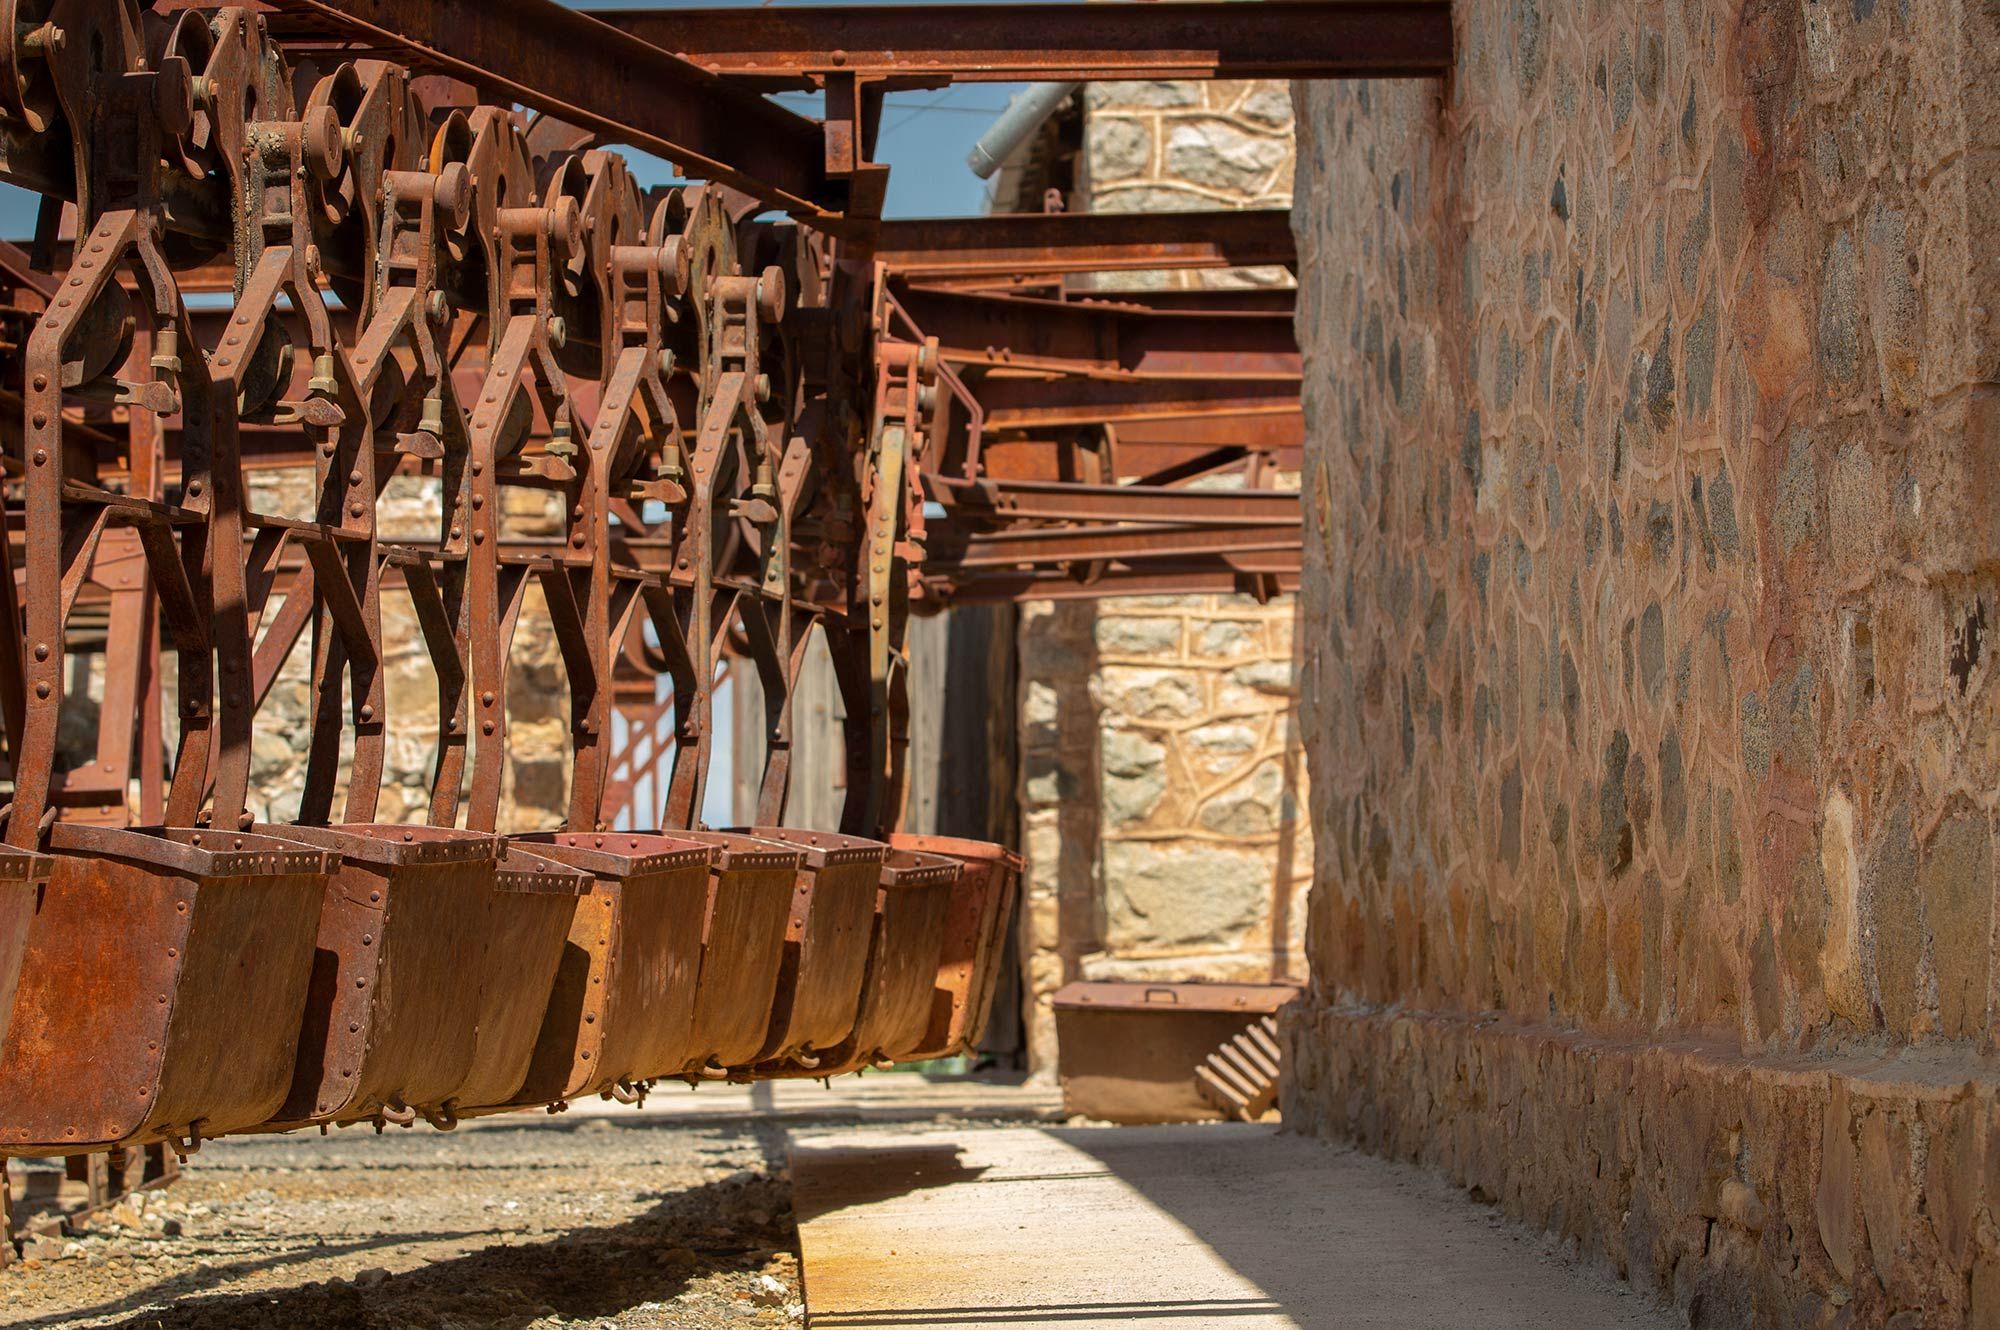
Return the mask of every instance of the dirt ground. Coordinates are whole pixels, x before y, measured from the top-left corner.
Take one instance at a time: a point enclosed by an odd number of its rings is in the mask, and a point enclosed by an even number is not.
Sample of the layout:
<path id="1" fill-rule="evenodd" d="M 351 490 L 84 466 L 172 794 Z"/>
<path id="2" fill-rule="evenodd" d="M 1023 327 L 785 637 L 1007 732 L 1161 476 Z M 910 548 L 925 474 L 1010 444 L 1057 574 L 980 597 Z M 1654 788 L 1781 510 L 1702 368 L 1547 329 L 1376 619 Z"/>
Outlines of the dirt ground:
<path id="1" fill-rule="evenodd" d="M 331 1134 L 235 1138 L 207 1144 L 173 1186 L 129 1199 L 70 1237 L 34 1240 L 28 1258 L 0 1272 L 0 1324 L 23 1327 L 128 1327 L 134 1330 L 623 1330 L 800 1325 L 803 1315 L 785 1146 L 787 1125 L 755 1118 L 691 1121 L 648 1116 L 523 1116 L 468 1125 L 455 1132 L 359 1128 Z"/>

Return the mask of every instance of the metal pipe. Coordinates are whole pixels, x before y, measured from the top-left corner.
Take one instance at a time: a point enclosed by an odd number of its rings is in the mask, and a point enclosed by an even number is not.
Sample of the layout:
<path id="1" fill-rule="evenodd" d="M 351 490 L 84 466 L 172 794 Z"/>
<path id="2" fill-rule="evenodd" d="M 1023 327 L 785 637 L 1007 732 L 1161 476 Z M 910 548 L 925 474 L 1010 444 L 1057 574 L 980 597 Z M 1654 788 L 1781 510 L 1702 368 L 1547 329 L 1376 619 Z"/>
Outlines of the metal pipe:
<path id="1" fill-rule="evenodd" d="M 967 160 L 975 175 L 987 180 L 998 170 L 1006 158 L 1054 112 L 1056 108 L 1081 86 L 1078 81 L 1033 83 L 1011 99 L 1008 106 L 995 120 L 970 151 Z"/>

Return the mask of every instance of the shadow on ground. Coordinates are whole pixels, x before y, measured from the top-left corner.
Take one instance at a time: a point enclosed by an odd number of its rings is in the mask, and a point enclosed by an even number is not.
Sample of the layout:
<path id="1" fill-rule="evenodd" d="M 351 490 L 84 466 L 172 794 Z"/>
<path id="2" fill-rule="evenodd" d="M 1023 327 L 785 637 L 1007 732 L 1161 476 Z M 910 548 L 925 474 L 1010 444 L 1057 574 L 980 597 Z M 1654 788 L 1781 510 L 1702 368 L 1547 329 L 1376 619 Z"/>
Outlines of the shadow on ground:
<path id="1" fill-rule="evenodd" d="M 368 1286 L 341 1280 L 257 1292 L 220 1294 L 209 1291 L 255 1272 L 379 1246 L 410 1247 L 467 1235 L 407 1233 L 370 1241 L 310 1248 L 288 1256 L 223 1263 L 198 1274 L 185 1274 L 114 1302 L 19 1324 L 23 1330 L 148 1309 L 116 1324 L 120 1330 L 381 1330 L 385 1327 L 456 1326 L 517 1330 L 553 1313 L 571 1321 L 616 1317 L 646 1303 L 667 1302 L 706 1273 L 760 1262 L 771 1250 L 796 1248 L 788 1181 L 747 1173 L 649 1199 L 655 1204 L 636 1219 L 606 1227 L 579 1227 L 545 1241 L 501 1244 L 425 1264 Z M 166 1298 L 174 1299 L 170 1310 L 155 1309 Z"/>

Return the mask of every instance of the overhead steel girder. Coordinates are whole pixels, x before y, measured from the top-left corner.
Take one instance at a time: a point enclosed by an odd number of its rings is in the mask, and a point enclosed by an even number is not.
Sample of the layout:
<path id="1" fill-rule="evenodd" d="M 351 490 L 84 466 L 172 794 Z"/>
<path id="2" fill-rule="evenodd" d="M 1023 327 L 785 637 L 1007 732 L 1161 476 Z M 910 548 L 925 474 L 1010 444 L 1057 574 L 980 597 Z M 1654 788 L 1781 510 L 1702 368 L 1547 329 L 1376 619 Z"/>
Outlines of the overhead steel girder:
<path id="1" fill-rule="evenodd" d="M 306 19 L 310 30 L 346 37 L 387 52 L 419 72 L 445 73 L 477 85 L 486 97 L 500 96 L 591 131 L 602 138 L 664 156 L 688 176 L 724 182 L 778 208 L 808 217 L 839 216 L 847 206 L 847 186 L 827 174 L 822 126 L 667 51 L 552 0 L 276 0 L 277 9 Z M 282 20 L 273 26 L 289 34 L 298 20 Z"/>
<path id="2" fill-rule="evenodd" d="M 1298 376 L 1303 369 L 1289 312 L 1155 310 L 1128 304 L 1077 300 L 1059 301 L 912 286 L 899 289 L 897 299 L 917 327 L 938 339 L 943 357 L 956 363 L 1027 368 L 1074 374 L 1153 374 L 1245 377 Z"/>
<path id="3" fill-rule="evenodd" d="M 1297 568 L 1255 571 L 1226 567 L 1185 566 L 1162 570 L 1150 562 L 1135 570 L 1117 566 L 1082 581 L 1064 569 L 997 573 L 931 584 L 932 596 L 939 605 L 1040 600 L 1100 599 L 1110 596 L 1221 594 L 1275 595 L 1297 592 L 1301 578 Z"/>
<path id="4" fill-rule="evenodd" d="M 897 274 L 912 277 L 1032 276 L 1090 272 L 1293 265 L 1297 258 L 1288 212 L 1275 208 L 1193 212 L 1008 214 L 968 218 L 936 218 L 884 221 L 874 257 Z"/>
<path id="5" fill-rule="evenodd" d="M 1275 527 L 1298 531 L 1301 511 L 1297 492 L 1257 489 L 1182 489 L 1145 485 L 1099 485 L 1058 482 L 978 480 L 965 481 L 927 475 L 927 494 L 944 505 L 948 516 L 973 522 L 1013 522 L 1018 520 L 1165 523 L 1184 526 Z"/>
<path id="6" fill-rule="evenodd" d="M 1021 565 L 1110 560 L 1131 561 L 1154 557 L 1231 556 L 1265 554 L 1297 556 L 1303 542 L 1300 526 L 1254 524 L 1233 526 L 1133 523 L 1033 529 L 969 535 L 959 548 L 941 532 L 933 535 L 933 548 L 924 568 L 927 574 L 952 569 L 1006 568 Z"/>
<path id="7" fill-rule="evenodd" d="M 1297 415 L 1300 411 L 1300 380 L 1293 376 L 1250 378 L 1165 377 L 1138 379 L 1104 379 L 1067 376 L 1036 378 L 989 373 L 978 380 L 975 392 L 984 413 L 983 426 L 989 432 L 1046 430 L 1106 423 L 1120 426 L 1137 422 L 1237 416 Z"/>
<path id="8" fill-rule="evenodd" d="M 930 87 L 949 81 L 1402 78 L 1434 77 L 1451 67 L 1452 33 L 1448 0 L 1269 0 L 1253 5 L 1228 2 L 955 4 L 918 8 L 882 5 L 698 10 L 593 10 L 593 16 L 717 72 L 765 88 L 803 88 L 832 72 Z"/>

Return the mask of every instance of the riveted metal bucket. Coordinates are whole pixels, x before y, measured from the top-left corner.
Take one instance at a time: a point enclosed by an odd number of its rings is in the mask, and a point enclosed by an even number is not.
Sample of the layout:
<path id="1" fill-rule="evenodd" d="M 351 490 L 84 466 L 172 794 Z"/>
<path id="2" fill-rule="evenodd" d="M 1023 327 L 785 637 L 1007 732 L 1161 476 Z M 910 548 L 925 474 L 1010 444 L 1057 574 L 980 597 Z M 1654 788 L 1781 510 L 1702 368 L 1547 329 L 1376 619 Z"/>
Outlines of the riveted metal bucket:
<path id="1" fill-rule="evenodd" d="M 795 883 L 768 1033 L 754 1060 L 759 1062 L 796 1057 L 811 1062 L 815 1050 L 835 1048 L 852 1034 L 859 1009 L 882 861 L 889 848 L 881 842 L 833 833 L 753 826 L 745 832 L 792 846 L 805 855 Z"/>
<path id="2" fill-rule="evenodd" d="M 752 1062 L 767 1037 L 796 881 L 804 855 L 784 843 L 736 833 L 703 831 L 683 833 L 693 840 L 713 846 L 717 852 L 712 866 L 703 934 L 703 956 L 684 1067 L 689 1075 L 717 1075 Z"/>
<path id="3" fill-rule="evenodd" d="M 256 1126 L 280 1106 L 291 1080 L 321 901 L 339 860 L 315 848 L 261 834 L 200 829 L 116 829 L 57 824 L 50 829 L 49 875 L 38 893 L 0 1068 L 0 1148 L 9 1154 L 73 1154 L 165 1140 L 209 1137 Z"/>
<path id="4" fill-rule="evenodd" d="M 0 848 L 0 1040 L 4 1038 L 11 1019 L 20 971 L 37 905 L 54 863 L 48 856 L 18 850 Z M 5 1047 L 0 1043 L 0 1057 L 4 1057 Z"/>
<path id="5" fill-rule="evenodd" d="M 541 1021 L 528 1074 L 513 1099 L 525 1105 L 577 1098 L 684 1070 L 693 1014 L 714 847 L 679 836 L 641 833 L 555 832 L 517 838 L 536 853 L 593 875 L 592 888 L 577 904 Z"/>
<path id="6" fill-rule="evenodd" d="M 494 917 L 488 905 L 495 890 L 496 859 L 506 843 L 489 834 L 423 826 L 348 824 L 331 827 L 290 827 L 286 833 L 341 857 L 341 867 L 322 895 L 296 1067 L 289 1092 L 268 1123 L 271 1130 L 413 1112 L 438 1113 L 462 1085 L 471 1069 L 477 1023 L 480 979 Z"/>
<path id="7" fill-rule="evenodd" d="M 513 1100 L 527 1078 L 563 954 L 581 902 L 592 889 L 592 874 L 533 849 L 510 842 L 498 866 L 495 890 L 488 896 L 484 951 L 479 960 L 479 988 L 472 1065 L 451 1106 L 504 1104 Z"/>
<path id="8" fill-rule="evenodd" d="M 954 885 L 961 871 L 960 860 L 891 847 L 882 864 L 860 1012 L 852 1036 L 810 1068 L 793 1061 L 775 1074 L 821 1076 L 839 1074 L 890 1061 L 907 1060 L 924 1041 L 929 1028 L 933 989 L 943 950 Z"/>
<path id="9" fill-rule="evenodd" d="M 890 837 L 894 848 L 956 859 L 963 866 L 952 891 L 940 961 L 932 996 L 930 1023 L 922 1043 L 904 1055 L 908 1061 L 956 1056 L 972 1047 L 982 1035 L 996 986 L 1022 860 L 1003 846 L 978 840 L 900 834 Z"/>

